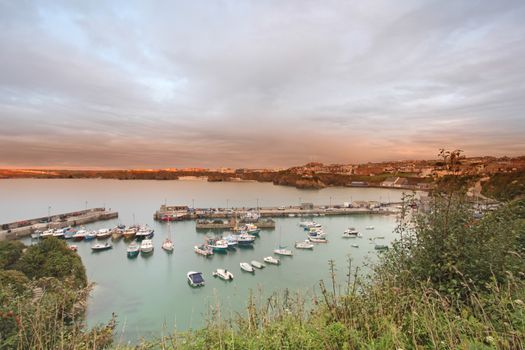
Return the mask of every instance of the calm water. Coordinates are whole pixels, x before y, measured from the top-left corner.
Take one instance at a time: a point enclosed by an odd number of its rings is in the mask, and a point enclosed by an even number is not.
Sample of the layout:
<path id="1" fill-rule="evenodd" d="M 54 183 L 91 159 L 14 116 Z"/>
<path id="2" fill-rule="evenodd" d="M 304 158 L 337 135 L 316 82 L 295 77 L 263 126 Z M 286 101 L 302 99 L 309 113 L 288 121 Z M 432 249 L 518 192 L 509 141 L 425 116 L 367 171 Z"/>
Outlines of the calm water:
<path id="1" fill-rule="evenodd" d="M 249 182 L 237 183 L 210 183 L 203 181 L 157 181 L 81 180 L 48 180 L 19 179 L 15 180 L 0 180 L 0 223 L 47 215 L 49 206 L 52 214 L 72 211 L 92 207 L 105 206 L 119 212 L 119 219 L 91 224 L 87 228 L 113 227 L 120 223 L 129 224 L 136 223 L 147 224 L 155 229 L 155 253 L 148 258 L 142 257 L 132 260 L 126 259 L 126 242 L 116 242 L 112 251 L 91 253 L 90 242 L 79 242 L 79 253 L 86 267 L 88 279 L 96 284 L 88 307 L 88 323 L 91 325 L 109 320 L 113 311 L 119 316 L 119 339 L 130 340 L 157 334 L 163 329 L 199 328 L 210 305 L 221 303 L 223 314 L 228 315 L 245 307 L 249 290 L 261 290 L 264 295 L 287 288 L 309 295 L 316 290 L 319 280 L 328 278 L 328 259 L 334 259 L 339 269 L 339 279 L 343 283 L 347 256 L 351 257 L 354 267 L 376 256 L 370 237 L 385 236 L 380 242 L 386 244 L 394 239 L 395 217 L 363 215 L 339 217 L 315 217 L 316 221 L 322 224 L 328 234 L 328 244 L 317 244 L 313 251 L 295 250 L 293 257 L 281 257 L 281 266 L 268 266 L 252 275 L 241 271 L 238 264 L 243 261 L 261 260 L 280 244 L 292 248 L 294 242 L 305 239 L 304 230 L 297 225 L 303 218 L 288 218 L 276 219 L 276 230 L 263 230 L 253 249 L 241 249 L 207 259 L 194 253 L 193 246 L 214 233 L 197 231 L 193 221 L 174 223 L 170 226 L 175 245 L 174 253 L 169 255 L 160 248 L 167 233 L 167 224 L 152 221 L 153 214 L 163 202 L 200 207 L 255 207 L 258 199 L 259 206 L 273 206 L 312 202 L 316 204 L 340 203 L 353 200 L 398 201 L 403 193 L 397 190 L 353 188 L 329 188 L 321 190 L 301 190 L 264 183 Z M 186 282 L 186 273 L 191 270 L 204 272 L 206 287 L 197 289 L 190 288 Z M 215 268 L 227 268 L 236 276 L 232 283 L 211 277 Z M 364 238 L 344 239 L 340 235 L 349 226 L 353 226 L 363 233 Z M 375 230 L 364 230 L 369 224 L 375 226 Z M 350 247 L 353 242 L 359 244 L 359 248 Z"/>

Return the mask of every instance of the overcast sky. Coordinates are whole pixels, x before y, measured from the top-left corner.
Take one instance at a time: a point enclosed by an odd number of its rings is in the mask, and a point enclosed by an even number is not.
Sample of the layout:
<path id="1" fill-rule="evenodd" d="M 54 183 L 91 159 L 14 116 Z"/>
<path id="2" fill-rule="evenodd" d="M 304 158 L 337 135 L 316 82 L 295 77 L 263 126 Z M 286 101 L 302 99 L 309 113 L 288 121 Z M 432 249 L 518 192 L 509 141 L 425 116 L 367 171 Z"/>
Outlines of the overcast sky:
<path id="1" fill-rule="evenodd" d="M 46 1 L 0 0 L 0 167 L 121 168 L 152 168 L 194 166 L 270 167 L 295 165 L 311 161 L 346 163 L 400 159 L 435 158 L 439 148 L 462 148 L 469 155 L 525 155 L 525 0 L 377 1 L 240 0 L 236 1 Z"/>

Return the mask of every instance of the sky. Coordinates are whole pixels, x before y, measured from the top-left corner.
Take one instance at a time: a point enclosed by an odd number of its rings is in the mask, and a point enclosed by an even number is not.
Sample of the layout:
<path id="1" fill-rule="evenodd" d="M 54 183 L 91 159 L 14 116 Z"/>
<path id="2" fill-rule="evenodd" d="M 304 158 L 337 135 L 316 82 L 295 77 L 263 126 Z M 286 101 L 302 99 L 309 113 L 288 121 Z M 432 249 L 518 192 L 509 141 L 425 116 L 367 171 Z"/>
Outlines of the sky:
<path id="1" fill-rule="evenodd" d="M 50 1 L 0 0 L 0 167 L 109 168 L 223 167 L 284 167 L 315 161 L 327 163 L 352 163 L 372 161 L 436 158 L 439 148 L 463 149 L 466 155 L 525 155 L 525 1 L 464 0 L 414 1 L 283 0 L 107 1 Z"/>

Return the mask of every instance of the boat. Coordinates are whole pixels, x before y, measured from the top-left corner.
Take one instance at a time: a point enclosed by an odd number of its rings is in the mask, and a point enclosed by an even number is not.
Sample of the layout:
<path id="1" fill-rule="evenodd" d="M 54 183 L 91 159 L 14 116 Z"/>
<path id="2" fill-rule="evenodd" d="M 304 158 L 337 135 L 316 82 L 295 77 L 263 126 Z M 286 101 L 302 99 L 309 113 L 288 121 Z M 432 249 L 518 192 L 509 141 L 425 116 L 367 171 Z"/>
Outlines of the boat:
<path id="1" fill-rule="evenodd" d="M 240 246 L 244 246 L 251 245 L 254 243 L 256 237 L 255 236 L 244 233 L 240 233 L 242 234 L 236 236 L 238 245 Z"/>
<path id="2" fill-rule="evenodd" d="M 243 233 L 244 233 L 255 236 L 259 236 L 260 230 L 256 225 L 249 223 L 248 223 L 239 228 L 239 230 Z"/>
<path id="3" fill-rule="evenodd" d="M 166 238 L 163 243 L 161 248 L 168 252 L 173 252 L 174 248 L 174 245 L 172 241 L 168 238 Z"/>
<path id="4" fill-rule="evenodd" d="M 109 229 L 105 228 L 104 228 L 102 229 L 101 229 L 97 232 L 96 237 L 98 239 L 106 239 L 110 237 L 111 235 L 111 231 Z"/>
<path id="5" fill-rule="evenodd" d="M 71 228 L 67 228 L 65 229 L 64 230 L 64 234 L 63 238 L 67 240 L 68 239 L 72 239 L 74 236 L 76 232 L 76 230 Z"/>
<path id="6" fill-rule="evenodd" d="M 358 248 L 360 246 L 356 244 L 352 244 L 351 246 L 355 248 Z"/>
<path id="7" fill-rule="evenodd" d="M 140 247 L 136 242 L 132 242 L 127 248 L 127 257 L 130 258 L 134 258 L 138 256 L 140 251 Z"/>
<path id="8" fill-rule="evenodd" d="M 326 238 L 322 237 L 324 238 L 309 237 L 310 242 L 315 243 L 326 243 L 328 242 Z"/>
<path id="9" fill-rule="evenodd" d="M 374 237 L 374 239 L 383 239 L 386 237 L 382 236 L 378 236 Z"/>
<path id="10" fill-rule="evenodd" d="M 86 232 L 84 239 L 87 241 L 95 239 L 97 236 L 97 232 L 95 231 L 91 231 L 87 233 Z"/>
<path id="11" fill-rule="evenodd" d="M 97 243 L 90 247 L 94 251 L 98 251 L 107 250 L 112 248 L 112 244 L 108 242 L 104 242 L 106 243 Z"/>
<path id="12" fill-rule="evenodd" d="M 149 239 L 153 237 L 155 231 L 147 226 L 143 226 L 139 228 L 140 229 L 136 232 L 135 236 L 137 240 Z"/>
<path id="13" fill-rule="evenodd" d="M 72 251 L 76 252 L 78 250 L 78 246 L 74 245 L 70 245 L 68 248 Z"/>
<path id="14" fill-rule="evenodd" d="M 269 257 L 265 257 L 263 260 L 267 263 L 277 265 L 281 264 L 280 263 L 280 259 L 272 257 L 273 256 L 267 256 Z"/>
<path id="15" fill-rule="evenodd" d="M 125 229 L 122 234 L 124 238 L 125 239 L 129 239 L 127 240 L 134 238 L 137 232 L 137 229 L 134 227 L 128 227 L 130 228 Z"/>
<path id="16" fill-rule="evenodd" d="M 241 262 L 240 264 L 240 268 L 244 271 L 252 273 L 256 272 L 255 271 L 251 265 L 245 262 Z"/>
<path id="17" fill-rule="evenodd" d="M 198 245 L 194 246 L 194 250 L 197 254 L 202 255 L 206 257 L 210 256 L 214 254 L 212 249 L 210 249 L 207 245 L 203 244 L 204 245 Z"/>
<path id="18" fill-rule="evenodd" d="M 146 254 L 152 253 L 154 249 L 154 247 L 151 239 L 143 239 L 140 245 L 140 249 L 141 253 Z"/>
<path id="19" fill-rule="evenodd" d="M 389 249 L 387 245 L 376 244 L 374 248 L 374 249 L 382 251 L 383 250 L 387 250 Z"/>
<path id="20" fill-rule="evenodd" d="M 204 286 L 205 283 L 201 272 L 197 272 L 191 271 L 187 273 L 187 275 L 188 283 L 193 287 L 199 287 Z"/>
<path id="21" fill-rule="evenodd" d="M 52 237 L 54 232 L 54 230 L 53 229 L 49 229 L 45 231 L 39 236 L 42 238 Z"/>
<path id="22" fill-rule="evenodd" d="M 249 263 L 254 267 L 260 269 L 264 268 L 265 266 L 264 264 L 258 261 L 254 260 L 253 260 Z"/>
<path id="23" fill-rule="evenodd" d="M 275 254 L 285 256 L 293 256 L 293 252 L 292 251 L 287 249 L 280 248 L 278 249 L 274 249 L 273 252 Z"/>
<path id="24" fill-rule="evenodd" d="M 226 281 L 232 281 L 234 277 L 232 273 L 229 271 L 225 269 L 217 269 L 213 274 L 214 277 L 218 277 Z"/>
<path id="25" fill-rule="evenodd" d="M 227 242 L 228 246 L 228 248 L 234 250 L 234 247 L 238 245 L 238 243 L 237 236 L 231 235 L 230 233 L 230 235 L 223 237 L 223 241 L 224 240 Z"/>
<path id="26" fill-rule="evenodd" d="M 226 252 L 228 248 L 228 242 L 222 239 L 209 239 L 207 243 L 207 244 L 213 251 L 214 252 L 222 252 L 220 253 Z"/>
<path id="27" fill-rule="evenodd" d="M 313 229 L 308 230 L 307 234 L 310 238 L 311 237 L 321 238 L 326 236 L 326 233 L 321 229 L 317 228 L 313 228 Z"/>
<path id="28" fill-rule="evenodd" d="M 366 230 L 371 230 L 375 229 L 375 227 L 370 225 L 371 226 L 366 226 Z"/>
<path id="29" fill-rule="evenodd" d="M 80 241 L 84 240 L 85 237 L 87 233 L 87 231 L 83 229 L 79 230 L 78 230 L 72 237 L 74 241 Z"/>
<path id="30" fill-rule="evenodd" d="M 343 233 L 342 237 L 345 238 L 351 238 L 362 237 L 362 236 L 358 231 L 353 228 L 346 229 Z"/>
<path id="31" fill-rule="evenodd" d="M 313 244 L 308 240 L 307 240 L 300 242 L 296 242 L 295 244 L 295 248 L 298 249 L 312 249 L 314 248 L 314 244 Z"/>
<path id="32" fill-rule="evenodd" d="M 115 227 L 112 231 L 112 235 L 111 233 L 112 240 L 117 240 L 121 239 L 123 235 L 123 231 L 124 229 L 119 226 L 117 227 Z"/>
<path id="33" fill-rule="evenodd" d="M 53 232 L 52 236 L 56 238 L 63 239 L 64 237 L 65 229 L 57 229 Z"/>
<path id="34" fill-rule="evenodd" d="M 43 232 L 38 230 L 37 230 L 31 234 L 31 239 L 36 240 L 40 239 Z"/>

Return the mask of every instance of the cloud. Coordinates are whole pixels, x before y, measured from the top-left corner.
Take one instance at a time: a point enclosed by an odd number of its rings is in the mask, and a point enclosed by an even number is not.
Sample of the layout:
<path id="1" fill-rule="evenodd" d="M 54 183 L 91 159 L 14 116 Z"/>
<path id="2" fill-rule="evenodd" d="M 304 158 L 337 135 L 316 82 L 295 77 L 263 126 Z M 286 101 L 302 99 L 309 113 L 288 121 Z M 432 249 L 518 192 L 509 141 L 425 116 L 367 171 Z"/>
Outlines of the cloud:
<path id="1" fill-rule="evenodd" d="M 284 166 L 314 160 L 343 163 L 373 160 L 434 157 L 437 148 L 460 147 L 470 154 L 514 155 L 523 153 L 525 74 L 525 29 L 522 23 L 525 7 L 522 1 L 407 1 L 399 4 L 384 0 L 361 3 L 342 1 L 224 1 L 205 2 L 81 2 L 55 1 L 43 3 L 25 1 L 0 3 L 0 166 L 121 167 L 218 166 Z"/>

